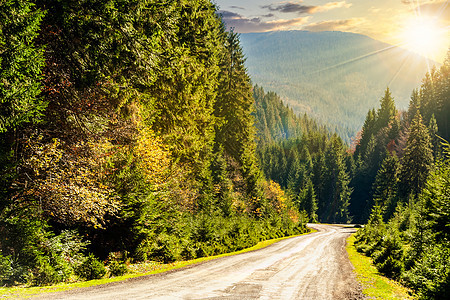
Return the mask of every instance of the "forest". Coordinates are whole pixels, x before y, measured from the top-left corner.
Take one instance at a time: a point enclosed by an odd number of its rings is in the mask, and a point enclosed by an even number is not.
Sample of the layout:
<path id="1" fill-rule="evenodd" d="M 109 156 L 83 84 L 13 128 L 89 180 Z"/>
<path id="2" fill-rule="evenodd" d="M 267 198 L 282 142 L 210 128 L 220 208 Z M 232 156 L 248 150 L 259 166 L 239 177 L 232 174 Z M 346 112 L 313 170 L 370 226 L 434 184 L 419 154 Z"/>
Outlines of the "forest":
<path id="1" fill-rule="evenodd" d="M 389 88 L 380 96 L 379 107 L 370 109 L 361 130 L 351 146 L 324 124 L 305 114 L 299 116 L 275 93 L 253 84 L 245 65 L 245 58 L 238 34 L 227 30 L 214 4 L 207 0 L 108 0 L 4 0 L 0 6 L 0 280 L 3 285 L 44 285 L 125 274 L 128 264 L 151 261 L 165 263 L 214 255 L 244 249 L 264 240 L 307 232 L 306 222 L 368 224 L 357 233 L 357 249 L 371 257 L 380 272 L 411 287 L 421 299 L 446 299 L 450 290 L 449 200 L 450 140 L 450 55 L 440 68 L 431 70 L 412 94 L 408 110 L 398 110 Z"/>
<path id="2" fill-rule="evenodd" d="M 168 262 L 229 252 L 249 247 L 262 240 L 305 232 L 304 220 L 277 183 L 265 180 L 258 167 L 255 137 L 252 88 L 237 34 L 226 31 L 214 5 L 207 0 L 153 1 L 112 0 L 108 1 L 24 0 L 6 0 L 0 7 L 0 107 L 0 279 L 3 284 L 23 283 L 40 285 L 72 280 L 100 278 L 105 275 L 105 261 L 111 275 L 124 273 L 125 262 L 153 261 Z"/>

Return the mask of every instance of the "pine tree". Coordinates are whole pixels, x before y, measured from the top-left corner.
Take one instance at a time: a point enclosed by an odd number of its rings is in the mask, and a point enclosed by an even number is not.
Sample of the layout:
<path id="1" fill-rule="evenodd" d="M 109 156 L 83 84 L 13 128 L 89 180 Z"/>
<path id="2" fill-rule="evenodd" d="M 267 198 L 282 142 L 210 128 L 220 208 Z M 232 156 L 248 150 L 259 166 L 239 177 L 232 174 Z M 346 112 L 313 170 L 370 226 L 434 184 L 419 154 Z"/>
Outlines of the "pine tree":
<path id="1" fill-rule="evenodd" d="M 325 164 L 324 189 L 324 202 L 320 203 L 323 210 L 321 214 L 319 210 L 319 218 L 326 222 L 341 222 L 345 223 L 350 220 L 348 209 L 352 189 L 349 187 L 350 181 L 349 175 L 346 169 L 344 156 L 345 154 L 342 141 L 336 134 L 331 137 L 325 155 Z"/>
<path id="2" fill-rule="evenodd" d="M 427 124 L 430 119 L 432 114 L 440 110 L 440 104 L 437 97 L 437 84 L 439 81 L 439 73 L 434 66 L 429 73 L 428 72 L 423 80 L 420 90 L 420 101 L 421 106 L 420 108 L 420 112 L 423 118 L 425 124 Z"/>
<path id="3" fill-rule="evenodd" d="M 0 133 L 16 128 L 24 123 L 39 121 L 47 104 L 41 96 L 41 87 L 42 71 L 44 66 L 43 47 L 36 46 L 36 39 L 40 30 L 40 26 L 44 13 L 34 5 L 33 1 L 23 0 L 8 0 L 1 3 L 0 8 L 0 120 Z"/>
<path id="4" fill-rule="evenodd" d="M 373 187 L 373 193 L 374 205 L 380 207 L 384 210 L 384 214 L 387 220 L 394 213 L 397 202 L 398 184 L 399 161 L 395 154 L 387 153 L 385 158 L 382 163 L 380 168 L 377 173 Z"/>
<path id="5" fill-rule="evenodd" d="M 437 83 L 436 92 L 437 93 L 436 97 L 438 102 L 439 110 L 435 112 L 437 124 L 439 128 L 439 135 L 448 141 L 450 138 L 450 87 L 450 49 L 449 49 L 446 60 L 440 69 L 439 80 Z"/>
<path id="6" fill-rule="evenodd" d="M 384 97 L 380 100 L 380 107 L 377 112 L 376 129 L 378 131 L 382 128 L 388 126 L 395 118 L 397 114 L 397 108 L 396 110 L 394 99 L 393 99 L 390 91 L 387 87 Z"/>
<path id="7" fill-rule="evenodd" d="M 355 156 L 359 156 L 359 155 L 363 156 L 365 154 L 367 146 L 371 138 L 374 134 L 376 134 L 375 128 L 376 120 L 376 114 L 375 109 L 371 109 L 368 113 L 365 120 L 363 127 L 362 126 L 361 138 L 356 146 L 355 152 Z"/>
<path id="8" fill-rule="evenodd" d="M 258 193 L 258 183 L 260 175 L 256 157 L 256 151 L 254 121 L 254 117 L 251 115 L 254 110 L 252 88 L 248 74 L 244 64 L 245 60 L 242 48 L 239 43 L 239 35 L 233 32 L 225 33 L 225 52 L 220 62 L 221 70 L 219 77 L 218 95 L 214 108 L 214 115 L 219 121 L 215 129 L 216 135 L 216 142 L 222 145 L 226 154 L 238 161 L 247 186 L 247 194 L 256 196 Z"/>
<path id="9" fill-rule="evenodd" d="M 413 90 L 408 108 L 407 115 L 407 119 L 410 124 L 419 110 L 420 112 L 421 104 L 420 95 L 418 90 L 416 89 L 414 90 Z"/>
<path id="10" fill-rule="evenodd" d="M 299 196 L 299 211 L 303 211 L 307 212 L 308 216 L 309 216 L 310 222 L 317 222 L 317 200 L 313 184 L 310 178 L 308 177 L 305 182 L 304 186 L 300 192 L 298 198 Z"/>
<path id="11" fill-rule="evenodd" d="M 403 199 L 407 199 L 410 194 L 416 198 L 422 190 L 425 184 L 433 163 L 433 154 L 431 140 L 427 127 L 424 125 L 422 117 L 419 112 L 417 113 L 410 126 L 406 147 L 402 161 L 400 173 L 401 191 L 401 195 Z"/>
<path id="12" fill-rule="evenodd" d="M 433 152 L 435 156 L 435 157 L 439 157 L 441 152 L 441 141 L 438 135 L 439 130 L 438 128 L 436 119 L 434 114 L 432 114 L 431 118 L 428 125 L 428 130 L 429 132 L 432 145 Z"/>

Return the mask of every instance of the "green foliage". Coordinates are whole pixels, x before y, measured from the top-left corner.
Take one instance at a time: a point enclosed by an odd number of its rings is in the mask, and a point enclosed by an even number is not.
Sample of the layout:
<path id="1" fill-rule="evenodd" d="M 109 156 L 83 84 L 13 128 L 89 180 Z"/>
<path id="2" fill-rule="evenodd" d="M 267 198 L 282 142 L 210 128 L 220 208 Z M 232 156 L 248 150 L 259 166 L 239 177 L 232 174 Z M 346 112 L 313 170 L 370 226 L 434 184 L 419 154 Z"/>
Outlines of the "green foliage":
<path id="1" fill-rule="evenodd" d="M 450 193 L 449 185 L 450 173 L 449 160 L 437 163 L 435 168 L 430 174 L 423 189 L 419 194 L 417 199 L 411 197 L 407 207 L 399 204 L 396 211 L 387 224 L 383 223 L 382 216 L 383 212 L 380 207 L 375 206 L 368 224 L 357 235 L 357 249 L 371 256 L 379 271 L 393 278 L 397 278 L 416 292 L 420 299 L 445 299 L 449 297 L 448 290 L 450 281 L 449 266 L 450 245 L 448 241 L 449 233 L 448 227 L 449 221 L 448 216 Z"/>
<path id="2" fill-rule="evenodd" d="M 75 274 L 82 278 L 87 279 L 85 280 L 99 279 L 103 277 L 106 273 L 106 269 L 102 262 L 97 259 L 94 255 L 95 254 L 90 253 L 87 257 L 84 262 L 79 265 L 75 270 Z"/>
<path id="3" fill-rule="evenodd" d="M 382 207 L 384 210 L 384 215 L 386 220 L 390 218 L 394 212 L 398 199 L 397 200 L 398 190 L 398 183 L 399 163 L 398 159 L 395 154 L 387 153 L 385 158 L 382 163 L 377 173 L 373 187 L 373 197 L 375 205 Z"/>
<path id="4" fill-rule="evenodd" d="M 420 299 L 446 299 L 450 297 L 450 267 L 449 263 L 450 259 L 450 246 L 448 242 L 445 244 L 434 244 L 427 246 L 421 259 L 409 270 L 402 275 L 403 280 L 417 291 Z"/>
<path id="5" fill-rule="evenodd" d="M 1 2 L 0 11 L 0 123 L 0 133 L 10 130 L 13 130 L 25 123 L 32 122 L 37 122 L 41 119 L 43 111 L 46 108 L 47 104 L 41 96 L 41 85 L 42 73 L 45 62 L 43 56 L 43 47 L 35 44 L 44 14 L 42 10 L 36 8 L 34 1 L 9 0 Z"/>
<path id="6" fill-rule="evenodd" d="M 430 136 L 428 130 L 423 123 L 422 116 L 418 112 L 413 120 L 409 130 L 410 131 L 402 161 L 402 166 L 400 172 L 400 179 L 402 188 L 401 193 L 404 198 L 411 194 L 416 198 L 422 190 L 426 182 L 427 176 L 431 169 L 433 162 L 432 146 Z"/>
<path id="7" fill-rule="evenodd" d="M 128 271 L 127 265 L 125 263 L 114 260 L 108 263 L 108 265 L 110 276 L 121 276 L 127 273 Z"/>
<path id="8" fill-rule="evenodd" d="M 3 256 L 0 251 L 0 282 L 2 282 L 2 283 L 10 278 L 11 275 L 13 270 L 12 269 L 11 263 L 10 256 Z"/>

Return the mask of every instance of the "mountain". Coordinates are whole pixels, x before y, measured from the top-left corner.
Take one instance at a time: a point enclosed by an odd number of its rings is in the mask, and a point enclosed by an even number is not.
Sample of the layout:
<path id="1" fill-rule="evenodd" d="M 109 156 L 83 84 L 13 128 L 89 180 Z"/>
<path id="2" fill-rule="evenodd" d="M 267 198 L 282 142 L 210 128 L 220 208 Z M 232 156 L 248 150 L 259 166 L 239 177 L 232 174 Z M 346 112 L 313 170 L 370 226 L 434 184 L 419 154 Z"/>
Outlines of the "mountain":
<path id="1" fill-rule="evenodd" d="M 343 138 L 347 140 L 360 129 L 368 109 L 377 106 L 386 87 L 390 87 L 397 105 L 401 109 L 406 108 L 413 89 L 420 85 L 421 80 L 427 71 L 429 66 L 438 63 L 428 61 L 423 57 L 399 47 L 392 46 L 359 34 L 336 32 L 281 31 L 275 32 L 241 34 L 241 43 L 247 58 L 246 65 L 253 82 L 279 94 L 287 105 L 293 109 L 295 113 L 306 113 L 342 133 L 347 132 L 348 136 Z"/>

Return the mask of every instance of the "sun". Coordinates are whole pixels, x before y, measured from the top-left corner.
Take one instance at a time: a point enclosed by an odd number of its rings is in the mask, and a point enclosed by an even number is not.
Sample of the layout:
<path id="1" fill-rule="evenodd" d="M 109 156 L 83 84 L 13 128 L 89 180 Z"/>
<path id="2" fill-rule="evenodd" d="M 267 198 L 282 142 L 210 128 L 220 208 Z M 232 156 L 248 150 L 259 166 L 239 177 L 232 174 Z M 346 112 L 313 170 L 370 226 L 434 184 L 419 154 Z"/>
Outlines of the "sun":
<path id="1" fill-rule="evenodd" d="M 424 19 L 413 19 L 406 23 L 402 36 L 402 40 L 405 47 L 424 56 L 432 58 L 440 52 L 445 45 L 445 40 L 444 31 L 435 20 L 423 18 Z"/>

